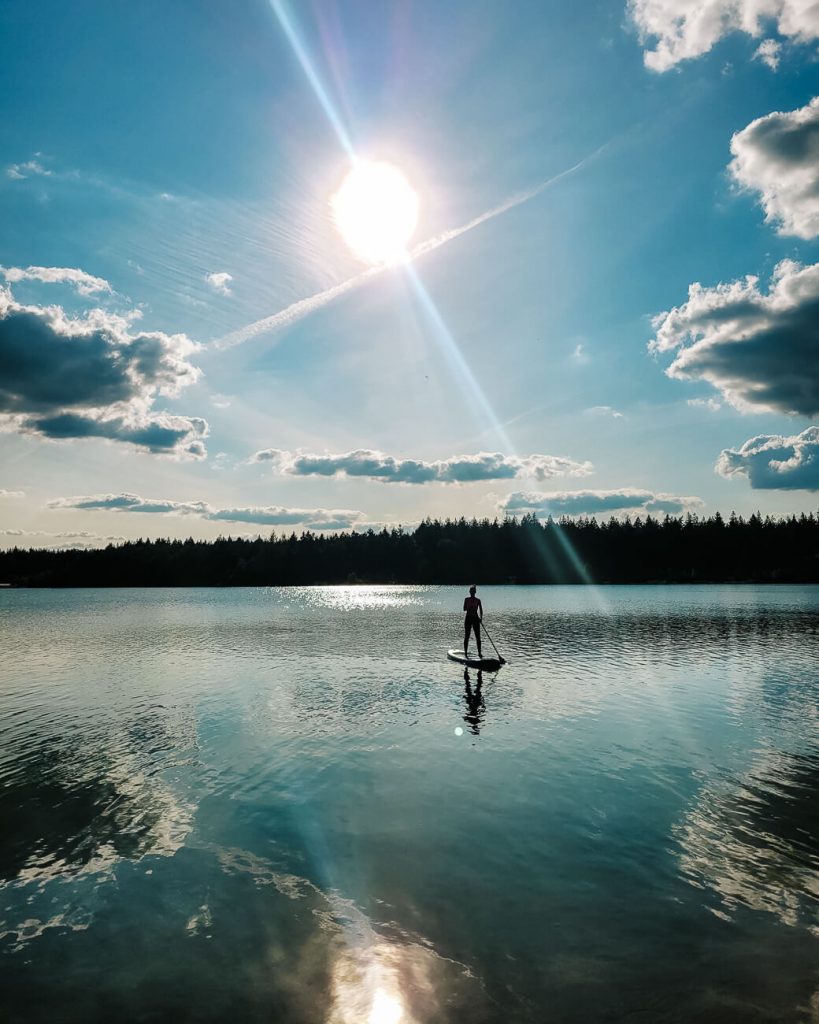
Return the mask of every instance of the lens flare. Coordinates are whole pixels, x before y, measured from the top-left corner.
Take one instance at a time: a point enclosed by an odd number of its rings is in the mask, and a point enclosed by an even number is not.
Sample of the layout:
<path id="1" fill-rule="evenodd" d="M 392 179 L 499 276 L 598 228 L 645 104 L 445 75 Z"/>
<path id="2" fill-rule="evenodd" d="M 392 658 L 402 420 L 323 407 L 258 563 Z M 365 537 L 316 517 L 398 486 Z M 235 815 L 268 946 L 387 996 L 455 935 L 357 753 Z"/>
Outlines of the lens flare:
<path id="1" fill-rule="evenodd" d="M 374 265 L 395 262 L 403 257 L 417 225 L 419 206 L 418 196 L 400 170 L 389 163 L 357 160 L 332 201 L 333 216 L 339 232 L 353 253 L 365 262 Z"/>

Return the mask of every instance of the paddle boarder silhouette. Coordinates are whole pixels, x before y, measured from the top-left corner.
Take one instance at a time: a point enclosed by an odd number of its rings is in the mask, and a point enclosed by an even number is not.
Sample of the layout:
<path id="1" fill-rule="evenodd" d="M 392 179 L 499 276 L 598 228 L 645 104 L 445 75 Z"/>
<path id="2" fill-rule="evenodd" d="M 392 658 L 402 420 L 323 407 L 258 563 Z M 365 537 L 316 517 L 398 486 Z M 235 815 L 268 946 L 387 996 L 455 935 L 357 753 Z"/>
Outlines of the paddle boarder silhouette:
<path id="1" fill-rule="evenodd" d="M 483 616 L 482 603 L 476 596 L 476 586 L 472 585 L 469 589 L 469 595 L 464 599 L 463 608 L 465 613 L 464 632 L 464 656 L 468 657 L 468 648 L 471 632 L 474 631 L 478 652 L 478 658 L 482 657 L 481 648 L 481 621 Z"/>

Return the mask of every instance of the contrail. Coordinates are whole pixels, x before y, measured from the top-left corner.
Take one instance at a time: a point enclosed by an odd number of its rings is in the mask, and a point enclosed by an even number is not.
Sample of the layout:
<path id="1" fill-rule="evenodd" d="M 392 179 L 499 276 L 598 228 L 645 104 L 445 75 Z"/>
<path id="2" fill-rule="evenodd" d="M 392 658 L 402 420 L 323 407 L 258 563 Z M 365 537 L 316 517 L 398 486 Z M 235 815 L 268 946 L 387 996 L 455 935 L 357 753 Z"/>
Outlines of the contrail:
<path id="1" fill-rule="evenodd" d="M 210 346 L 217 350 L 225 350 L 245 342 L 257 336 L 292 324 L 344 294 L 364 284 L 390 268 L 385 264 L 372 267 L 336 285 L 295 302 L 278 312 L 247 325 L 212 342 Z M 526 191 L 517 193 L 462 225 L 443 232 L 414 246 L 405 257 L 407 263 L 435 250 L 486 222 L 534 198 L 548 188 L 564 178 L 573 174 L 598 157 L 611 144 L 607 142 L 582 160 Z"/>
<path id="2" fill-rule="evenodd" d="M 295 302 L 278 312 L 230 333 L 211 343 L 212 347 L 218 350 L 226 350 L 247 341 L 256 336 L 291 324 L 332 301 L 339 296 L 361 285 L 384 270 L 384 266 L 376 266 L 368 269 L 346 280 L 323 291 Z"/>
<path id="3" fill-rule="evenodd" d="M 608 147 L 609 143 L 605 143 L 591 154 L 570 167 L 526 191 L 515 194 L 496 206 L 474 218 L 465 224 L 441 233 L 415 246 L 409 253 L 410 260 L 434 250 L 480 225 L 532 199 L 562 179 L 574 173 L 592 161 Z"/>

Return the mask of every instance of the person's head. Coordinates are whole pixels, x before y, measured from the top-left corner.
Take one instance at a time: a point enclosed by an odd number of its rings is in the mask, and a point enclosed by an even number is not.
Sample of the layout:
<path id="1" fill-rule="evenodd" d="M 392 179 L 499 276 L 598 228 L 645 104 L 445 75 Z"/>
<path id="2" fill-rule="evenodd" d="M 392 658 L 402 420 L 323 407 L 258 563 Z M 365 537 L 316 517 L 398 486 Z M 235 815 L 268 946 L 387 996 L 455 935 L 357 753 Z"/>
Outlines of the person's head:
<path id="1" fill-rule="evenodd" d="M 469 589 L 469 592 L 471 596 L 475 596 L 476 592 L 476 588 L 477 589 L 475 585 L 471 585 Z"/>

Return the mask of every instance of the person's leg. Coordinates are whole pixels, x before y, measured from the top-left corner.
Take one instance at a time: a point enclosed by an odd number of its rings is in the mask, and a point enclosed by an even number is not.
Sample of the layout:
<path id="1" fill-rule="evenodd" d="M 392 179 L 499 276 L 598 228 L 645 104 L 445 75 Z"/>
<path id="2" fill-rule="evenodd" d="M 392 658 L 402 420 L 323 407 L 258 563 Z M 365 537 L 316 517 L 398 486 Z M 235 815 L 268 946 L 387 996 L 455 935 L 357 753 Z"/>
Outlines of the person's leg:
<path id="1" fill-rule="evenodd" d="M 473 625 L 477 646 L 479 659 L 482 656 L 481 651 L 481 646 L 480 623 L 476 620 Z"/>
<path id="2" fill-rule="evenodd" d="M 464 632 L 464 653 L 465 657 L 468 656 L 468 646 L 471 628 L 471 623 L 467 620 L 465 623 Z"/>

